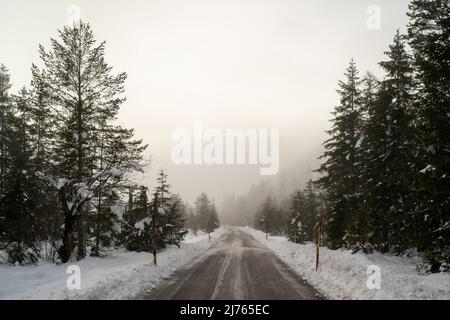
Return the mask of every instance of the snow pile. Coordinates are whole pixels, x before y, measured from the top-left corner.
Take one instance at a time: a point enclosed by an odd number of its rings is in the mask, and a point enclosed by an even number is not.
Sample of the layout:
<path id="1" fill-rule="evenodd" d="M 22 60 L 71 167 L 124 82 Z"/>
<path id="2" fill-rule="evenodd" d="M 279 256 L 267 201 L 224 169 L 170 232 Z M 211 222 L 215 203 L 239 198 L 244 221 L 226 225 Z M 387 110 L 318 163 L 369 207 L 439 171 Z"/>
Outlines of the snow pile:
<path id="1" fill-rule="evenodd" d="M 161 280 L 168 278 L 175 270 L 204 252 L 210 247 L 224 230 L 220 229 L 213 233 L 210 242 L 207 236 L 189 237 L 187 242 L 181 244 L 181 248 L 171 247 L 158 254 L 158 264 L 156 268 L 152 263 L 152 257 L 150 253 L 140 253 L 118 250 L 103 258 L 88 257 L 81 261 L 58 265 L 43 262 L 33 266 L 16 266 L 0 265 L 0 299 L 127 299 L 142 298 L 145 292 L 157 286 Z M 67 272 L 67 268 L 72 265 L 79 266 L 81 273 L 81 290 L 68 290 L 66 283 L 70 275 Z"/>
<path id="2" fill-rule="evenodd" d="M 122 175 L 122 171 L 114 167 L 109 170 L 109 174 L 113 177 L 120 177 Z"/>
<path id="3" fill-rule="evenodd" d="M 415 266 L 421 262 L 420 258 L 398 257 L 377 253 L 365 255 L 361 253 L 354 254 L 346 250 L 332 250 L 320 247 L 320 257 L 319 270 L 315 272 L 316 247 L 313 243 L 301 245 L 290 242 L 284 237 L 275 237 L 269 236 L 269 240 L 265 240 L 265 233 L 253 229 L 243 228 L 270 249 L 303 278 L 316 288 L 325 296 L 331 299 L 450 299 L 450 274 L 446 273 L 426 275 L 418 275 Z M 367 281 L 369 276 L 367 272 L 368 266 L 379 266 L 381 273 L 381 290 L 367 288 Z"/>
<path id="4" fill-rule="evenodd" d="M 189 230 L 184 239 L 185 244 L 186 243 L 192 243 L 194 242 L 208 240 L 209 238 L 208 233 L 206 233 L 202 231 L 198 231 L 196 236 L 191 230 Z M 211 239 L 217 239 L 223 234 L 225 230 L 224 227 L 220 227 L 220 228 L 214 231 L 214 233 L 211 233 Z"/>

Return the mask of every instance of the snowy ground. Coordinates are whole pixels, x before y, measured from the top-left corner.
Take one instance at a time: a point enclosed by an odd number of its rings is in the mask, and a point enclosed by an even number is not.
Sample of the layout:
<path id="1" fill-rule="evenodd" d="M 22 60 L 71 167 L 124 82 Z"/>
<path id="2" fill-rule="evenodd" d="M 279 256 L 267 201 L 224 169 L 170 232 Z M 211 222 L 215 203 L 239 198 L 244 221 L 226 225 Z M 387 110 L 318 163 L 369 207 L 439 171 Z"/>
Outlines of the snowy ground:
<path id="1" fill-rule="evenodd" d="M 396 257 L 377 253 L 368 255 L 362 254 L 352 254 L 348 251 L 341 250 L 335 251 L 324 248 L 320 248 L 320 261 L 319 270 L 315 272 L 315 265 L 316 249 L 314 244 L 299 245 L 288 241 L 283 237 L 270 237 L 267 241 L 263 232 L 247 228 L 242 228 L 268 247 L 288 265 L 302 277 L 317 289 L 325 296 L 331 299 L 450 299 L 450 274 L 418 275 L 415 269 L 416 265 L 421 262 L 419 258 Z M 367 268 L 372 265 L 379 266 L 381 273 L 381 289 L 369 290 L 367 286 Z"/>
<path id="2" fill-rule="evenodd" d="M 81 273 L 81 290 L 68 290 L 66 283 L 69 276 L 66 272 L 70 263 L 62 265 L 56 265 L 42 262 L 34 266 L 14 266 L 0 265 L 0 299 L 130 299 L 143 297 L 146 291 L 158 285 L 160 281 L 167 278 L 177 269 L 208 249 L 221 234 L 224 230 L 220 227 L 211 237 L 210 242 L 207 235 L 203 234 L 196 236 L 188 234 L 180 249 L 171 247 L 158 254 L 158 264 L 156 268 L 152 263 L 152 256 L 148 253 L 129 252 L 124 250 L 115 251 L 106 257 L 102 258 L 95 258 L 89 257 L 73 264 L 79 266 Z"/>

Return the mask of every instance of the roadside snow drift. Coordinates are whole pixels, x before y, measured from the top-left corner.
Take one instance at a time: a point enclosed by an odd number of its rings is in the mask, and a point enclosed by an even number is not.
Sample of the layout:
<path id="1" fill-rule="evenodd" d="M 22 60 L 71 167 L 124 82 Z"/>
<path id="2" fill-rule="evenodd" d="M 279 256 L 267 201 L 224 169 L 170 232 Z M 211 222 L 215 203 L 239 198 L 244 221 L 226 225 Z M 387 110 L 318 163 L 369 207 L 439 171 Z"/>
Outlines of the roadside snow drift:
<path id="1" fill-rule="evenodd" d="M 301 245 L 290 242 L 284 237 L 271 237 L 267 241 L 264 233 L 255 229 L 241 228 L 248 232 L 265 245 L 274 251 L 277 256 L 325 296 L 331 299 L 450 299 L 450 274 L 446 273 L 426 275 L 418 275 L 415 266 L 421 262 L 420 258 L 398 257 L 376 253 L 367 255 L 359 253 L 353 255 L 350 251 L 342 250 L 336 251 L 321 247 L 319 269 L 315 272 L 316 247 L 313 243 Z M 378 266 L 381 272 L 381 289 L 368 289 L 367 282 L 369 276 L 368 267 L 373 265 Z"/>
<path id="2" fill-rule="evenodd" d="M 14 266 L 0 265 L 0 299 L 133 299 L 143 297 L 144 293 L 158 285 L 161 280 L 167 278 L 178 268 L 187 263 L 207 250 L 221 234 L 224 230 L 220 228 L 211 236 L 210 242 L 207 235 L 195 236 L 189 233 L 180 248 L 170 247 L 158 254 L 158 264 L 156 268 L 152 263 L 152 255 L 148 253 L 139 253 L 122 250 L 114 251 L 108 256 L 101 258 L 89 257 L 81 261 L 58 265 L 42 262 L 37 265 L 27 266 Z M 67 268 L 72 265 L 79 266 L 81 273 L 81 290 L 68 290 L 66 283 L 70 275 L 67 272 Z"/>

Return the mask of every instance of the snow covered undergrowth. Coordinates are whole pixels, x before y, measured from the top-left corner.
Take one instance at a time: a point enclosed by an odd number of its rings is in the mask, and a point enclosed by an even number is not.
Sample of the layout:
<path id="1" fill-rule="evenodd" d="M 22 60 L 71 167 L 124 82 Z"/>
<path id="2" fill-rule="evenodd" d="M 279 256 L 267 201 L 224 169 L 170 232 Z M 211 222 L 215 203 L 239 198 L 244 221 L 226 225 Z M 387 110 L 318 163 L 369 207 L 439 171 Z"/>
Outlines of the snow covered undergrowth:
<path id="1" fill-rule="evenodd" d="M 158 264 L 156 268 L 152 263 L 152 255 L 148 253 L 129 252 L 125 250 L 118 250 L 103 258 L 97 258 L 89 257 L 81 261 L 58 265 L 42 262 L 36 265 L 26 266 L 14 266 L 0 265 L 0 299 L 130 299 L 143 297 L 145 291 L 156 287 L 160 281 L 169 277 L 175 270 L 204 252 L 218 239 L 223 232 L 222 227 L 211 235 L 211 241 L 208 240 L 208 235 L 203 234 L 196 236 L 188 234 L 180 249 L 172 246 L 158 254 Z M 66 283 L 68 278 L 67 269 L 71 265 L 77 265 L 81 272 L 81 290 L 68 290 Z"/>
<path id="2" fill-rule="evenodd" d="M 284 237 L 271 237 L 267 241 L 264 233 L 255 229 L 241 228 L 248 232 L 265 245 L 273 250 L 275 254 L 302 277 L 328 298 L 333 299 L 450 299 L 450 274 L 446 273 L 425 275 L 418 275 L 415 266 L 421 262 L 420 258 L 399 257 L 377 253 L 367 255 L 360 253 L 354 254 L 346 250 L 332 250 L 325 248 L 320 248 L 320 259 L 319 270 L 315 272 L 316 247 L 313 243 L 301 245 L 290 242 Z M 381 273 L 381 289 L 369 290 L 367 286 L 368 273 L 367 268 L 372 265 L 379 266 Z"/>

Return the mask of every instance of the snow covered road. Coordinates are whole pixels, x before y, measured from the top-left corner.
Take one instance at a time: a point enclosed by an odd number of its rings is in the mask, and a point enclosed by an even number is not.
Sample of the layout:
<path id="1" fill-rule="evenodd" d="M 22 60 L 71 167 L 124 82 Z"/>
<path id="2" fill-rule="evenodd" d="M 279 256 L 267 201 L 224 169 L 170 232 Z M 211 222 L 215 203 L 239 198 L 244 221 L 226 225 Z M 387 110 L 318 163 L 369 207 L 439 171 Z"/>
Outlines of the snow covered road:
<path id="1" fill-rule="evenodd" d="M 142 299 L 146 291 L 158 286 L 161 281 L 171 276 L 173 272 L 207 250 L 223 232 L 223 227 L 212 233 L 211 241 L 205 233 L 197 236 L 189 234 L 179 249 L 172 246 L 158 254 L 158 267 L 153 266 L 151 254 L 146 252 L 137 253 L 124 250 L 114 250 L 108 255 L 102 258 L 88 257 L 82 260 L 59 265 L 52 264 L 41 260 L 37 265 L 19 266 L 0 265 L 0 299 L 103 299 L 111 300 L 120 299 Z M 67 281 L 70 276 L 67 272 L 69 266 L 78 266 L 80 271 L 81 289 L 71 289 L 67 288 Z"/>
<path id="2" fill-rule="evenodd" d="M 210 299 L 237 299 L 268 300 L 283 299 L 287 300 L 316 299 L 320 298 L 318 292 L 287 267 L 272 251 L 258 241 L 248 233 L 238 228 L 227 227 L 221 238 L 205 254 L 193 261 L 191 266 L 187 266 L 175 272 L 169 279 L 162 282 L 158 288 L 146 295 L 146 299 L 197 299 L 201 300 Z"/>

